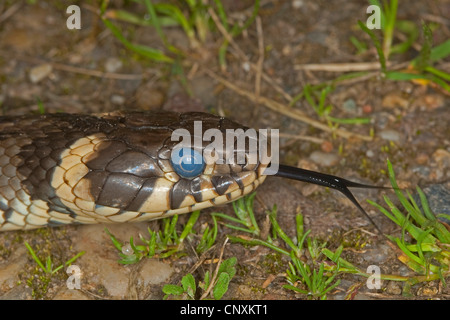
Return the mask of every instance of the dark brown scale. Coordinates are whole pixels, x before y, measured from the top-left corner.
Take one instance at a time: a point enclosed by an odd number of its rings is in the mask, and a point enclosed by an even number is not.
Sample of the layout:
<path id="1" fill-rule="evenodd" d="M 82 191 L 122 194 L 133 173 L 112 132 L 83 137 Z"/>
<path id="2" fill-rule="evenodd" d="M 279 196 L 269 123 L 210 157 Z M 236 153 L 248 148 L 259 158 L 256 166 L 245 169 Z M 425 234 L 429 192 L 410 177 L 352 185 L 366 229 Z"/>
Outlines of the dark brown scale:
<path id="1" fill-rule="evenodd" d="M 234 179 L 230 176 L 213 176 L 211 179 L 212 184 L 214 185 L 215 189 L 219 195 L 223 195 L 228 191 L 229 187 L 235 183 Z"/>
<path id="2" fill-rule="evenodd" d="M 170 194 L 171 209 L 176 209 L 180 208 L 183 201 L 187 196 L 192 196 L 197 203 L 202 202 L 203 200 L 201 186 L 201 179 L 198 177 L 191 180 L 185 179 L 180 179 L 173 187 Z"/>
<path id="3" fill-rule="evenodd" d="M 105 167 L 108 172 L 119 172 L 136 175 L 137 176 L 146 178 L 155 177 L 162 177 L 163 173 L 156 164 L 154 160 L 148 156 L 140 152 L 129 150 L 120 155 L 115 158 Z"/>
<path id="4" fill-rule="evenodd" d="M 96 203 L 98 202 L 98 199 L 102 191 L 107 178 L 108 178 L 109 174 L 108 172 L 104 171 L 92 171 L 88 173 L 87 173 L 84 178 L 85 179 L 89 180 L 91 183 L 91 187 L 90 192 Z"/>
<path id="5" fill-rule="evenodd" d="M 126 143 L 119 141 L 107 141 L 100 144 L 101 148 L 96 150 L 97 154 L 94 158 L 89 160 L 86 164 L 90 169 L 95 170 L 104 170 L 108 164 L 120 155 L 129 150 L 129 148 Z"/>
<path id="6" fill-rule="evenodd" d="M 122 209 L 127 208 L 142 187 L 145 181 L 145 179 L 137 177 L 136 176 L 124 173 L 111 173 L 105 181 L 101 192 L 96 203 L 99 205 L 108 206 Z"/>
<path id="7" fill-rule="evenodd" d="M 154 177 L 155 178 L 150 178 L 146 179 L 142 186 L 134 198 L 126 209 L 126 210 L 131 211 L 139 211 L 139 210 L 148 198 L 150 197 L 154 190 L 158 178 Z"/>

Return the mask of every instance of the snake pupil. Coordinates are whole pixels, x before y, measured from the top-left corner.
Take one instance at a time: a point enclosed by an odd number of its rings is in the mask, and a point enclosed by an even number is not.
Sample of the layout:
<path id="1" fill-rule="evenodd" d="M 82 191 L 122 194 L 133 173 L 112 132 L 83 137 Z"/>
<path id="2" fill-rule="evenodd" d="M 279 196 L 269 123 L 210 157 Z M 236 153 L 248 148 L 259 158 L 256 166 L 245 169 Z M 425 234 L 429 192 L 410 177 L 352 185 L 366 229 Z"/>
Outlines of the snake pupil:
<path id="1" fill-rule="evenodd" d="M 190 148 L 181 148 L 173 150 L 171 157 L 171 163 L 173 168 L 176 173 L 182 177 L 187 178 L 191 178 L 199 176 L 203 171 L 205 167 L 205 162 L 200 152 Z"/>

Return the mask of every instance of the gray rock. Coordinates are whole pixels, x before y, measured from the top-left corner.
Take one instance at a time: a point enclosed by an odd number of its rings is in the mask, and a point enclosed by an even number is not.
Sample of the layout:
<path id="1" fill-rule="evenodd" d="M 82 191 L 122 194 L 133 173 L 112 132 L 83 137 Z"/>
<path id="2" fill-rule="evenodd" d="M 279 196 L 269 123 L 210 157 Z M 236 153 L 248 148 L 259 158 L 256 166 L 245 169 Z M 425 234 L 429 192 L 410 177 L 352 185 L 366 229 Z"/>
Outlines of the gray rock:
<path id="1" fill-rule="evenodd" d="M 378 134 L 382 139 L 395 142 L 397 143 L 401 143 L 403 140 L 403 139 L 402 135 L 398 132 L 394 130 L 387 129 L 379 132 Z"/>
<path id="2" fill-rule="evenodd" d="M 329 167 L 337 164 L 339 160 L 339 158 L 336 154 L 330 153 L 325 153 L 321 151 L 315 151 L 310 155 L 310 159 L 317 164 L 325 167 Z"/>

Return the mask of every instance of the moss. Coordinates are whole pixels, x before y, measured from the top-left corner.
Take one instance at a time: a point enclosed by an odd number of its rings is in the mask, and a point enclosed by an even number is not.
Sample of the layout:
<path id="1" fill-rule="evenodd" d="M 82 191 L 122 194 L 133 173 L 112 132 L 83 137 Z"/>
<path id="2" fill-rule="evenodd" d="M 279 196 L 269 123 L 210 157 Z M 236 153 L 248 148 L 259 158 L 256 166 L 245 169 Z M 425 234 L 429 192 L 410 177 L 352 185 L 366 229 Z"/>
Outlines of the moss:
<path id="1" fill-rule="evenodd" d="M 265 271 L 267 273 L 273 274 L 277 274 L 285 271 L 287 267 L 285 263 L 283 263 L 281 254 L 277 252 L 273 252 L 264 256 L 264 258 L 259 264 Z"/>
<path id="2" fill-rule="evenodd" d="M 345 249 L 346 248 L 351 248 L 357 250 L 362 250 L 366 245 L 370 243 L 370 239 L 367 234 L 359 230 L 355 230 L 355 231 L 348 233 L 344 234 L 341 242 Z"/>

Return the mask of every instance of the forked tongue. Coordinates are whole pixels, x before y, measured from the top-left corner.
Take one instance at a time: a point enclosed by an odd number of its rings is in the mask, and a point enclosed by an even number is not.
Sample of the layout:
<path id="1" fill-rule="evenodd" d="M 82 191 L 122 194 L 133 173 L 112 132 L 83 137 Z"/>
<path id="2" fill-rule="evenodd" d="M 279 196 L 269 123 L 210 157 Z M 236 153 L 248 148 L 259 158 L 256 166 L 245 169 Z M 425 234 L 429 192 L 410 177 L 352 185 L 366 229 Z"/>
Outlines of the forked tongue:
<path id="1" fill-rule="evenodd" d="M 283 165 L 279 165 L 278 172 L 274 175 L 276 176 L 296 180 L 310 183 L 336 189 L 342 193 L 357 207 L 376 228 L 380 234 L 384 234 L 382 232 L 367 213 L 361 206 L 348 188 L 350 187 L 359 188 L 366 188 L 387 189 L 386 187 L 382 187 L 362 184 L 350 181 L 346 179 L 331 175 L 294 167 Z"/>

